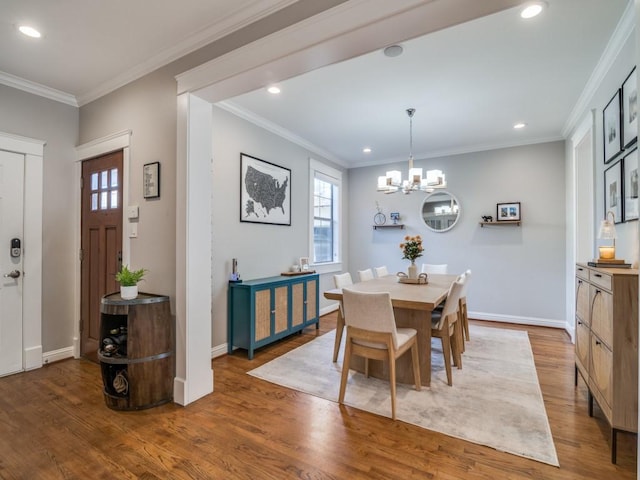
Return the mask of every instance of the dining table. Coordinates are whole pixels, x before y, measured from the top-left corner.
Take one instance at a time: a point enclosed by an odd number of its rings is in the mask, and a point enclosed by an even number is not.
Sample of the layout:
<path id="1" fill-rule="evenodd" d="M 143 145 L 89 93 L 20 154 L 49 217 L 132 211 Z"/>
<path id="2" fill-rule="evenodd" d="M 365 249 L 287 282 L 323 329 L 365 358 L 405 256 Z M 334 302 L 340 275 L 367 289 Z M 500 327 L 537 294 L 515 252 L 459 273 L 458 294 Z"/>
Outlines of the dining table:
<path id="1" fill-rule="evenodd" d="M 372 293 L 389 292 L 393 308 L 396 326 L 402 328 L 412 328 L 416 330 L 419 356 L 420 378 L 422 386 L 430 386 L 431 378 L 431 325 L 432 311 L 446 299 L 450 286 L 456 279 L 458 275 L 442 274 L 429 274 L 427 284 L 402 283 L 396 275 L 390 275 L 352 284 L 345 288 L 355 291 Z M 399 383 L 414 384 L 411 355 L 404 355 L 396 360 L 396 379 Z M 384 379 L 389 379 L 389 367 L 386 362 L 376 361 L 369 361 L 369 375 Z M 336 288 L 323 292 L 326 299 L 342 301 L 342 289 Z M 357 371 L 364 372 L 364 359 L 355 356 L 351 358 L 350 367 Z"/>

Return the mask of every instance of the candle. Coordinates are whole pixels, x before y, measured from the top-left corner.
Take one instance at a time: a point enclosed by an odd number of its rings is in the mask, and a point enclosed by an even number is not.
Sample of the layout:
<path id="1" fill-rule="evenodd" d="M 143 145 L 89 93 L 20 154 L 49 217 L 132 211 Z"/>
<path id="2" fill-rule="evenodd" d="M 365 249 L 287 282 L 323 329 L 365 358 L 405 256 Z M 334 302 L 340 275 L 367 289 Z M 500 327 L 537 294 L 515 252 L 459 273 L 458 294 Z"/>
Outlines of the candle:
<path id="1" fill-rule="evenodd" d="M 613 246 L 601 246 L 600 245 L 599 250 L 600 259 L 604 259 L 608 260 L 616 258 L 615 257 L 615 247 Z"/>

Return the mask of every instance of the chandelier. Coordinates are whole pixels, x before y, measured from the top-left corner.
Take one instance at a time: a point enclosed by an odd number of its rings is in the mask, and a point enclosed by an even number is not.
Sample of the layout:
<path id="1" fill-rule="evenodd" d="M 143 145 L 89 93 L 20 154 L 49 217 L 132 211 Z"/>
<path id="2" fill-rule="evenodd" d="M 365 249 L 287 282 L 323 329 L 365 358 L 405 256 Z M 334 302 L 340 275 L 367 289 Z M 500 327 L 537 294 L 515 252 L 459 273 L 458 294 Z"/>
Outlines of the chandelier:
<path id="1" fill-rule="evenodd" d="M 378 176 L 377 190 L 386 193 L 395 193 L 400 191 L 406 194 L 416 191 L 422 191 L 431 192 L 437 188 L 446 188 L 445 176 L 441 170 L 428 170 L 425 177 L 422 176 L 422 168 L 414 168 L 413 163 L 414 158 L 412 153 L 413 147 L 412 121 L 415 111 L 412 107 L 406 110 L 409 120 L 410 125 L 409 146 L 409 164 L 408 179 L 403 181 L 401 172 L 397 170 L 387 171 L 385 176 Z"/>

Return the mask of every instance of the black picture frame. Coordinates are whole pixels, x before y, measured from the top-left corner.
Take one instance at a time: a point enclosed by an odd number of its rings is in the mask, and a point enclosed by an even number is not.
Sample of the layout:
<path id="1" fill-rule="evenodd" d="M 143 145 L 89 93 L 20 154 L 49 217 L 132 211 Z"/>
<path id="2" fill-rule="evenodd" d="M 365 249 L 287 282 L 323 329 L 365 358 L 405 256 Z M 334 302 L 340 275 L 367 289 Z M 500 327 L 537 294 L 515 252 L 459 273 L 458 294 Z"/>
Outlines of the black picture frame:
<path id="1" fill-rule="evenodd" d="M 496 219 L 498 222 L 503 221 L 521 221 L 521 202 L 509 202 L 507 203 L 498 203 L 496 211 Z"/>
<path id="2" fill-rule="evenodd" d="M 143 165 L 143 196 L 145 199 L 156 198 L 160 198 L 160 162 L 151 162 Z"/>
<path id="3" fill-rule="evenodd" d="M 240 157 L 241 163 L 240 186 L 240 222 L 291 226 L 291 169 L 242 153 Z"/>
<path id="4" fill-rule="evenodd" d="M 624 222 L 638 220 L 640 216 L 639 202 L 640 186 L 638 154 L 638 149 L 636 147 L 624 157 L 622 169 L 623 171 L 623 180 L 622 182 L 624 198 L 623 219 Z"/>
<path id="5" fill-rule="evenodd" d="M 622 132 L 623 148 L 627 149 L 637 141 L 638 121 L 638 102 L 637 81 L 636 68 L 634 67 L 625 80 L 622 86 L 621 97 Z"/>
<path id="6" fill-rule="evenodd" d="M 622 167 L 623 161 L 619 160 L 604 171 L 604 208 L 605 216 L 610 210 L 614 215 L 614 223 L 621 223 L 623 220 L 623 202 Z"/>
<path id="7" fill-rule="evenodd" d="M 622 150 L 621 119 L 621 92 L 619 88 L 603 110 L 603 133 L 604 155 L 604 163 L 606 164 L 612 161 Z"/>

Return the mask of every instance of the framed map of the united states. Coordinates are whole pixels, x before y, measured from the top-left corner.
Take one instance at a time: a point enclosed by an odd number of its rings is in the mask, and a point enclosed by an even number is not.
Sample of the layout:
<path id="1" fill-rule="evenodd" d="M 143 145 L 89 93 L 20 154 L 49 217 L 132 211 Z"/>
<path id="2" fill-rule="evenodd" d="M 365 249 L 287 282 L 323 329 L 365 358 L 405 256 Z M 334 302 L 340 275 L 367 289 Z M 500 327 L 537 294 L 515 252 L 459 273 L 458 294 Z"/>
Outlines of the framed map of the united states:
<path id="1" fill-rule="evenodd" d="M 291 226 L 291 170 L 257 158 L 241 153 L 240 220 L 241 222 L 262 223 Z"/>

